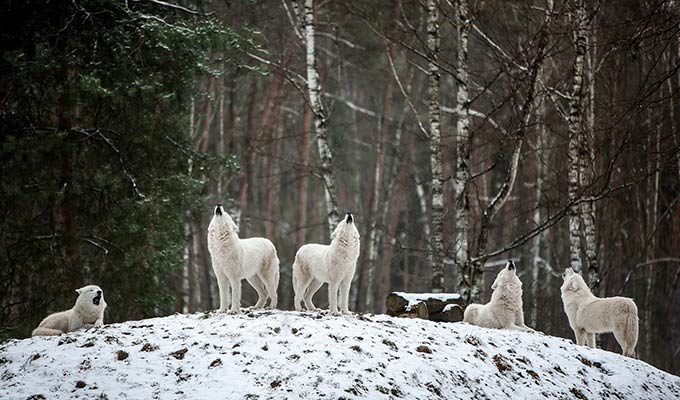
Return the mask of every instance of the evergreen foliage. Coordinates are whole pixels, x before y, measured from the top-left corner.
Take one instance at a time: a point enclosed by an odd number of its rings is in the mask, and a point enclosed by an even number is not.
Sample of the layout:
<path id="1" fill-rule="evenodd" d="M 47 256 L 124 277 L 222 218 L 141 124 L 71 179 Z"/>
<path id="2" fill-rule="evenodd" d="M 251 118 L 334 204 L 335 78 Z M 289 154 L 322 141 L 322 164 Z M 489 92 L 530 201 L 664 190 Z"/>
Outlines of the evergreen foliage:
<path id="1" fill-rule="evenodd" d="M 89 283 L 101 285 L 110 307 L 105 318 L 108 322 L 173 312 L 173 297 L 181 293 L 171 279 L 183 262 L 185 239 L 184 220 L 188 211 L 198 206 L 206 183 L 203 174 L 191 173 L 222 162 L 234 168 L 228 160 L 195 153 L 188 132 L 188 104 L 197 76 L 213 72 L 211 54 L 227 54 L 233 47 L 244 46 L 238 36 L 208 17 L 150 3 L 127 2 L 111 0 L 80 0 L 72 1 L 12 1 L 2 6 L 0 74 L 1 189 L 0 194 L 0 315 L 2 336 L 26 335 L 47 313 L 70 308 L 75 300 L 74 289 Z"/>

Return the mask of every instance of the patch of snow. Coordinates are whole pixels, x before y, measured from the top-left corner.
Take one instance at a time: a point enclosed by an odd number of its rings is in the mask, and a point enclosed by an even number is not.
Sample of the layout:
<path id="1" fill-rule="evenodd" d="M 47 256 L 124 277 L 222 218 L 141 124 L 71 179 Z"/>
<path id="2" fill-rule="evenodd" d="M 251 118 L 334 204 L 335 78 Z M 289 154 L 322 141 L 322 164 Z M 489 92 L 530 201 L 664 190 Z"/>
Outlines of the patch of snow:
<path id="1" fill-rule="evenodd" d="M 456 307 L 459 307 L 460 309 L 460 306 L 456 304 L 447 304 L 443 309 L 443 311 L 441 312 L 445 313 Z"/>
<path id="2" fill-rule="evenodd" d="M 556 399 L 567 398 L 680 399 L 680 378 L 661 371 L 644 362 L 609 352 L 574 345 L 569 341 L 540 334 L 486 329 L 462 323 L 439 323 L 417 319 L 394 318 L 383 315 L 359 315 L 337 316 L 314 312 L 256 311 L 235 315 L 200 313 L 126 322 L 60 336 L 8 341 L 0 345 L 0 399 L 23 399 L 40 394 L 46 398 L 201 399 L 416 399 L 457 398 L 495 399 L 526 398 Z"/>

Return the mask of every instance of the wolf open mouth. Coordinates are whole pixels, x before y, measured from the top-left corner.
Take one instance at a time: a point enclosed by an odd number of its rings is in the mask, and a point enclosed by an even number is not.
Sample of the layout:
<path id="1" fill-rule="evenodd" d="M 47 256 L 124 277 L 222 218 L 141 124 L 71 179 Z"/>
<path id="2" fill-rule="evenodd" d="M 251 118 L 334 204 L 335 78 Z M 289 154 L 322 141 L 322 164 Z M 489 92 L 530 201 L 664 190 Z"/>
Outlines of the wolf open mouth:
<path id="1" fill-rule="evenodd" d="M 102 294 L 100 293 L 98 293 L 96 297 L 93 298 L 93 304 L 98 305 L 99 305 L 101 300 Z"/>

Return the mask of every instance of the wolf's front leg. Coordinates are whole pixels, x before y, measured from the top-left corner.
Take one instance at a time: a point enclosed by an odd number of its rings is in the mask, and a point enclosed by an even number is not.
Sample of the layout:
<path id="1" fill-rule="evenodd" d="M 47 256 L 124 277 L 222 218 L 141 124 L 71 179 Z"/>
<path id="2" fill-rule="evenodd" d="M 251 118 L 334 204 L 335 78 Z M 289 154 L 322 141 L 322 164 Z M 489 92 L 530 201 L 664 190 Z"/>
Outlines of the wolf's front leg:
<path id="1" fill-rule="evenodd" d="M 229 290 L 230 284 L 227 278 L 221 275 L 216 273 L 217 280 L 218 284 L 220 299 L 220 307 L 219 311 L 222 313 L 227 313 L 229 308 L 229 298 L 230 294 Z"/>
<path id="2" fill-rule="evenodd" d="M 339 283 L 331 281 L 328 286 L 329 294 L 329 306 L 331 314 L 339 314 L 337 305 L 338 301 L 338 293 Z"/>
<path id="3" fill-rule="evenodd" d="M 339 303 L 340 309 L 343 314 L 349 314 L 348 304 L 348 300 L 352 277 L 347 277 L 340 283 L 339 292 L 340 299 Z"/>
<path id="4" fill-rule="evenodd" d="M 232 304 L 231 305 L 230 313 L 240 313 L 241 286 L 240 279 L 230 279 L 231 289 L 232 293 L 231 300 Z"/>

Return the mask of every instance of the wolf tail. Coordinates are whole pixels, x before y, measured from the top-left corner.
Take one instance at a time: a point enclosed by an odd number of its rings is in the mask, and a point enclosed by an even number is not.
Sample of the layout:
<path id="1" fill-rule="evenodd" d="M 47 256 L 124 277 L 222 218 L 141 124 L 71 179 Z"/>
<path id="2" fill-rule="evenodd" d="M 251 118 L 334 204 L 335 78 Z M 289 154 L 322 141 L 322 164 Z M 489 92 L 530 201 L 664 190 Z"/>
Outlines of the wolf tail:
<path id="1" fill-rule="evenodd" d="M 64 333 L 60 330 L 41 327 L 38 327 L 32 331 L 32 336 L 58 336 Z"/>
<path id="2" fill-rule="evenodd" d="M 635 358 L 635 348 L 638 342 L 639 328 L 639 320 L 636 305 L 631 301 L 632 304 L 627 304 L 623 311 L 625 314 L 625 323 L 623 352 L 625 356 Z"/>

